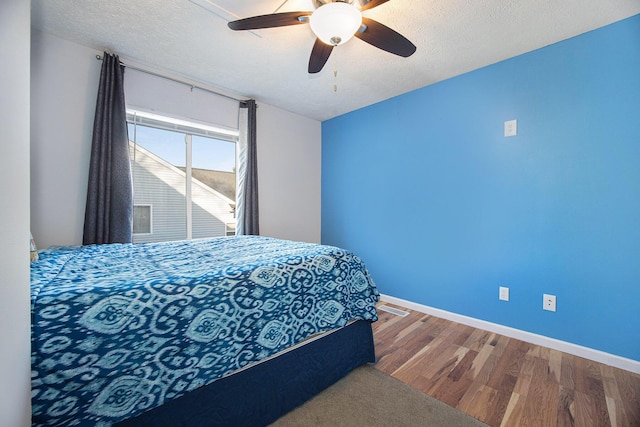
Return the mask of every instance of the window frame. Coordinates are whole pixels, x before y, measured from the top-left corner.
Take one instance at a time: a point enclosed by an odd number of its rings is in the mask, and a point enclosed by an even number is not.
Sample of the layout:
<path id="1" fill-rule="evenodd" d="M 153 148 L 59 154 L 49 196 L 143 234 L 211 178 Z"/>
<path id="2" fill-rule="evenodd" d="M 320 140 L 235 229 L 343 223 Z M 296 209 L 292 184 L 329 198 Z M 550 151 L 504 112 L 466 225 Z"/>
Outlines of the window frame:
<path id="1" fill-rule="evenodd" d="M 229 142 L 238 143 L 239 139 L 239 129 L 233 129 L 180 117 L 173 115 L 158 114 L 141 109 L 133 108 L 126 108 L 126 121 L 135 125 L 145 126 L 164 130 L 205 137 Z"/>

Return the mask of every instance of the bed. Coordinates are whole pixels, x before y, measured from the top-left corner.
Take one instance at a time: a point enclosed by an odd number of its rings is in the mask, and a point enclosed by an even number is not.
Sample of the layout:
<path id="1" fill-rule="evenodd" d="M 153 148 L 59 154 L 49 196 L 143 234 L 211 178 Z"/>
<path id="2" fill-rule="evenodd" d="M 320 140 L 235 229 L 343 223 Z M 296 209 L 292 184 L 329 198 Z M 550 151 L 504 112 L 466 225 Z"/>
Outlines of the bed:
<path id="1" fill-rule="evenodd" d="M 51 248 L 39 253 L 39 259 L 31 264 L 32 360 L 32 425 L 97 426 L 148 426 L 266 425 L 364 363 L 375 361 L 370 322 L 377 320 L 375 305 L 380 296 L 363 262 L 354 254 L 335 247 L 252 236 L 241 236 L 200 240 L 144 244 L 122 244 Z"/>

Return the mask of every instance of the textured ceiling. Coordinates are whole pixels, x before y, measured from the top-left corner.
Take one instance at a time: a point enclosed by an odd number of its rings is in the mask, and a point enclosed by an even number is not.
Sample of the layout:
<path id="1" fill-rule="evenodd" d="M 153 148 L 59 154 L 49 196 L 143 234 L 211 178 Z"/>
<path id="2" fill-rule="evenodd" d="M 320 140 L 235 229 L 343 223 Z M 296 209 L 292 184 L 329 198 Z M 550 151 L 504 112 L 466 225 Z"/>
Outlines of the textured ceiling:
<path id="1" fill-rule="evenodd" d="M 392 0 L 363 14 L 401 32 L 417 46 L 417 52 L 407 59 L 379 50 L 356 38 L 336 48 L 322 72 L 311 76 L 306 72 L 309 55 L 315 39 L 307 24 L 249 32 L 236 32 L 228 29 L 227 21 L 276 11 L 313 10 L 312 0 L 32 0 L 32 25 L 41 31 L 100 50 L 116 53 L 127 63 L 223 91 L 241 97 L 249 97 L 318 120 L 325 120 L 374 103 L 571 37 L 640 13 L 640 0 Z"/>

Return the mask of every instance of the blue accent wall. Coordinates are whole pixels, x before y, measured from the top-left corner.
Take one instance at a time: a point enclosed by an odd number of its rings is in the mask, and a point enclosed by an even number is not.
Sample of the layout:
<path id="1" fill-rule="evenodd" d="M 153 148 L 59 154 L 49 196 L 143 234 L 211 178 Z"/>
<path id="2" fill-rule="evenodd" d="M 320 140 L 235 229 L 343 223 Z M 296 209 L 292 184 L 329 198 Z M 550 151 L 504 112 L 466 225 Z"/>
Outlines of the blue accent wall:
<path id="1" fill-rule="evenodd" d="M 322 243 L 349 248 L 364 259 L 382 293 L 425 305 L 524 330 L 640 361 L 640 14 L 596 30 L 326 121 L 322 127 Z M 557 312 L 542 311 L 542 293 L 557 295 Z M 505 138 L 502 133 L 505 120 L 518 120 L 518 136 Z M 498 301 L 498 286 L 510 287 L 511 302 Z"/>

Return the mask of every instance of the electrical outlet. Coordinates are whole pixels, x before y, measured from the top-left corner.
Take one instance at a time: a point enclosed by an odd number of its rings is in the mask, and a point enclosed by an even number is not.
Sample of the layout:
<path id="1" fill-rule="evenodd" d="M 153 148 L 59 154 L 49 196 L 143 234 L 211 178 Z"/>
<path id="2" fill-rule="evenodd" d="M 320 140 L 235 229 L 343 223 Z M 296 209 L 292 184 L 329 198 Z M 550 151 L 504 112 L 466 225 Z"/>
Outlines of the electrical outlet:
<path id="1" fill-rule="evenodd" d="M 510 120 L 504 122 L 504 135 L 505 137 L 509 137 L 516 136 L 517 134 L 517 120 Z"/>
<path id="2" fill-rule="evenodd" d="M 556 312 L 556 297 L 555 295 L 543 294 L 543 309 L 549 311 Z"/>
<path id="3" fill-rule="evenodd" d="M 507 287 L 499 287 L 499 300 L 505 301 L 509 301 L 509 288 Z"/>

